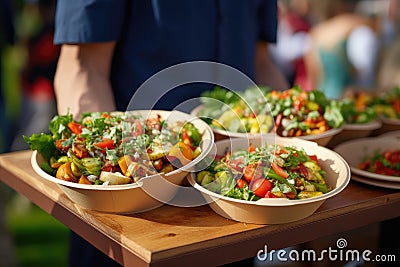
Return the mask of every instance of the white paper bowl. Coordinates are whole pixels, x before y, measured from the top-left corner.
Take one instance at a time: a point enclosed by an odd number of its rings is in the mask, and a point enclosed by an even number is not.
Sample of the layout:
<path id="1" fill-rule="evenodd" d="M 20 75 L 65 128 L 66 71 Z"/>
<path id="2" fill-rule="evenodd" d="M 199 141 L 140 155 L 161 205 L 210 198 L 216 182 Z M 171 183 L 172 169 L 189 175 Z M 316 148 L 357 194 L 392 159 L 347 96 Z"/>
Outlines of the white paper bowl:
<path id="1" fill-rule="evenodd" d="M 40 153 L 34 151 L 31 158 L 31 163 L 34 170 L 42 177 L 57 184 L 66 195 L 74 202 L 82 207 L 93 210 L 114 213 L 133 213 L 140 212 L 156 208 L 166 203 L 174 197 L 177 191 L 179 183 L 181 184 L 188 172 L 210 152 L 214 144 L 214 139 L 213 134 L 210 128 L 205 122 L 200 119 L 178 111 L 164 111 L 160 110 L 148 111 L 132 111 L 140 114 L 144 117 L 150 114 L 157 114 L 161 115 L 163 119 L 168 119 L 168 122 L 179 121 L 190 121 L 201 131 L 203 143 L 201 143 L 202 153 L 194 160 L 180 168 L 166 174 L 161 173 L 140 179 L 138 183 L 122 185 L 87 185 L 70 182 L 59 179 L 48 174 L 41 169 L 40 165 L 44 160 Z"/>
<path id="2" fill-rule="evenodd" d="M 342 128 L 335 128 L 319 134 L 299 136 L 297 138 L 310 141 L 314 141 L 319 145 L 323 146 L 327 145 L 330 140 L 336 135 L 342 131 Z M 218 129 L 211 127 L 215 137 L 216 142 L 217 141 L 232 138 L 244 138 L 251 139 L 259 137 L 262 134 L 257 134 L 243 133 L 227 131 L 227 130 Z M 198 116 L 199 112 L 205 107 L 202 104 L 192 110 L 191 115 Z M 262 135 L 275 135 L 272 129 L 271 132 Z"/>
<path id="3" fill-rule="evenodd" d="M 384 118 L 386 117 L 381 116 L 380 119 L 381 120 L 383 124 L 388 125 L 390 125 L 400 127 L 400 119 L 388 118 Z"/>
<path id="4" fill-rule="evenodd" d="M 291 145 L 304 148 L 305 152 L 311 155 L 317 155 L 321 166 L 327 172 L 326 183 L 334 189 L 324 195 L 308 199 L 296 200 L 273 198 L 264 198 L 257 201 L 250 201 L 240 200 L 220 195 L 208 190 L 195 182 L 195 173 L 190 174 L 189 181 L 196 189 L 200 191 L 213 210 L 221 216 L 240 222 L 260 224 L 276 224 L 292 222 L 305 218 L 311 215 L 323 204 L 325 200 L 341 192 L 347 185 L 350 179 L 350 168 L 343 158 L 336 153 L 313 142 L 292 138 L 291 139 L 274 136 L 264 136 L 263 138 L 251 139 L 238 139 L 224 140 L 216 142 L 217 154 L 222 154 L 226 151 L 233 151 L 237 149 L 247 149 L 250 143 L 255 146 L 259 146 L 264 143 L 270 144 Z"/>
<path id="5" fill-rule="evenodd" d="M 400 177 L 391 176 L 378 174 L 366 171 L 359 169 L 359 164 L 363 161 L 365 157 L 369 157 L 374 155 L 378 151 L 382 152 L 386 150 L 400 149 L 400 144 L 399 140 L 395 137 L 385 136 L 387 137 L 377 137 L 363 138 L 355 140 L 345 142 L 337 146 L 334 150 L 341 155 L 348 163 L 352 172 L 355 174 L 371 179 L 393 182 L 398 182 L 400 187 Z"/>
<path id="6" fill-rule="evenodd" d="M 303 140 L 316 142 L 318 145 L 322 146 L 326 146 L 330 141 L 333 138 L 343 130 L 343 128 L 334 128 L 319 134 L 307 135 L 296 137 Z"/>
<path id="7" fill-rule="evenodd" d="M 373 131 L 379 129 L 382 125 L 382 124 L 379 120 L 375 120 L 370 122 L 362 124 L 346 124 L 343 126 L 343 130 L 337 134 L 329 141 L 328 145 L 329 147 L 333 147 L 343 142 L 355 139 L 362 138 L 369 136 Z"/>
<path id="8" fill-rule="evenodd" d="M 398 139 L 400 139 L 400 130 L 396 131 L 392 131 L 385 133 L 382 134 L 378 136 L 379 138 L 382 137 L 392 137 Z"/>
<path id="9" fill-rule="evenodd" d="M 382 126 L 378 129 L 374 131 L 373 131 L 372 135 L 375 136 L 381 135 L 391 131 L 399 131 L 400 129 L 400 119 L 384 118 L 386 117 L 380 116 L 380 118 L 379 118 L 382 123 Z"/>

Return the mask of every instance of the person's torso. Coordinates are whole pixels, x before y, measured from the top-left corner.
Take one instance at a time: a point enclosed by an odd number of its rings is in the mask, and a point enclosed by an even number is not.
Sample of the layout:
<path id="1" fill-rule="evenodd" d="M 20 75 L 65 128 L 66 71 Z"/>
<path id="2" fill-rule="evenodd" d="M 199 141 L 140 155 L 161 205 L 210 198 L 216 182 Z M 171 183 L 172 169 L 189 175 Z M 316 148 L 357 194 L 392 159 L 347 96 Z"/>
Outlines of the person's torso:
<path id="1" fill-rule="evenodd" d="M 319 80 L 318 89 L 324 92 L 327 97 L 332 99 L 336 99 L 340 98 L 345 87 L 352 83 L 353 70 L 346 53 L 346 41 L 344 40 L 336 44 L 333 48 L 328 50 L 320 48 L 319 51 L 320 60 L 322 65 L 323 74 L 320 81 Z"/>
<path id="2" fill-rule="evenodd" d="M 254 79 L 254 62 L 255 44 L 259 36 L 258 5 L 261 1 L 238 1 L 216 0 L 186 1 L 172 0 L 166 1 L 154 0 L 152 1 L 132 1 L 127 10 L 129 20 L 125 20 L 125 30 L 118 44 L 112 68 L 112 82 L 115 93 L 117 105 L 119 109 L 126 107 L 133 92 L 139 88 L 141 84 L 156 73 L 164 69 L 180 63 L 192 61 L 211 61 L 223 63 L 238 69 Z M 192 97 L 198 97 L 200 93 L 206 89 L 211 89 L 210 85 L 200 84 L 193 84 L 185 87 L 184 91 L 171 92 L 162 103 L 161 108 L 171 108 L 185 99 Z"/>

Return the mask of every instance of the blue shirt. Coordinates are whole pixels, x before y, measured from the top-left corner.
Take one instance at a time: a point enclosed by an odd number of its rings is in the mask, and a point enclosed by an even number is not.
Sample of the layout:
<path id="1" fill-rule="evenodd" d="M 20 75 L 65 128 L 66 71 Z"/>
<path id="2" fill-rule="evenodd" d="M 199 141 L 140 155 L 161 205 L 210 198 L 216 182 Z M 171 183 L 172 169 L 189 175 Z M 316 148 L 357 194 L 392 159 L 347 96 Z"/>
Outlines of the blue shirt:
<path id="1" fill-rule="evenodd" d="M 176 64 L 191 61 L 214 61 L 226 64 L 240 70 L 254 80 L 254 64 L 255 46 L 258 40 L 269 42 L 276 42 L 277 14 L 277 2 L 270 0 L 141 0 L 136 1 L 110 0 L 57 0 L 55 44 L 71 44 L 97 42 L 117 41 L 111 72 L 111 81 L 118 110 L 124 110 L 127 106 L 132 95 L 140 85 L 158 71 Z M 204 84 L 190 84 L 169 92 L 158 104 L 157 108 L 170 109 L 174 107 L 185 99 L 198 96 L 204 89 L 210 89 L 210 85 Z"/>

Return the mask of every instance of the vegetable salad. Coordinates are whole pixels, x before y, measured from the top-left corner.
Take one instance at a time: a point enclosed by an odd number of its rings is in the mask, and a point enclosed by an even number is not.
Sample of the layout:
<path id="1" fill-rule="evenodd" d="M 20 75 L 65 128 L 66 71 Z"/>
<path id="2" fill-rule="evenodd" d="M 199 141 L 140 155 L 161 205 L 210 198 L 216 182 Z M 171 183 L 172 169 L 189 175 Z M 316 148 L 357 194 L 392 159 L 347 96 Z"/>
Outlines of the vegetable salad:
<path id="1" fill-rule="evenodd" d="M 347 96 L 339 102 L 339 107 L 342 115 L 346 123 L 351 124 L 362 124 L 371 122 L 377 118 L 377 113 L 375 109 L 371 104 L 373 101 L 374 97 L 371 93 L 359 91 L 360 92 L 354 92 L 350 95 Z"/>
<path id="2" fill-rule="evenodd" d="M 318 158 L 314 155 L 307 155 L 304 150 L 291 146 L 267 145 L 260 147 L 255 147 L 251 145 L 247 150 L 238 150 L 221 156 L 217 156 L 207 169 L 197 173 L 196 182 L 207 189 L 216 193 L 233 198 L 252 201 L 262 198 L 273 198 L 304 199 L 319 196 L 332 190 L 325 182 L 326 173 L 321 167 L 318 162 Z"/>
<path id="3" fill-rule="evenodd" d="M 244 92 L 239 92 L 235 93 L 219 87 L 217 87 L 212 91 L 207 91 L 202 94 L 201 100 L 205 107 L 198 113 L 203 119 L 209 123 L 212 128 L 226 130 L 232 132 L 257 134 L 258 133 L 269 133 L 273 128 L 273 119 L 266 104 L 265 99 L 266 88 L 260 88 L 254 87 L 246 89 Z"/>
<path id="4" fill-rule="evenodd" d="M 386 150 L 382 152 L 377 151 L 372 156 L 365 158 L 359 165 L 359 169 L 378 174 L 392 176 L 400 176 L 400 149 L 395 149 L 393 150 Z"/>
<path id="5" fill-rule="evenodd" d="M 400 119 L 400 87 L 395 87 L 375 99 L 373 104 L 375 109 L 377 113 L 385 118 L 392 119 Z"/>
<path id="6" fill-rule="evenodd" d="M 124 184 L 136 182 L 141 178 L 161 172 L 168 173 L 196 158 L 202 152 L 199 146 L 202 136 L 198 129 L 191 122 L 180 122 L 168 123 L 158 114 L 148 118 L 143 118 L 134 112 L 120 113 L 93 112 L 84 114 L 80 121 L 74 121 L 71 114 L 53 117 L 49 125 L 50 134 L 34 134 L 29 137 L 24 136 L 25 141 L 29 144 L 31 149 L 40 152 L 46 161 L 41 168 L 49 174 L 66 181 L 85 184 Z"/>
<path id="7" fill-rule="evenodd" d="M 290 137 L 319 134 L 327 131 L 333 128 L 340 128 L 344 122 L 344 120 L 336 101 L 328 101 L 323 93 L 317 90 L 311 91 L 304 91 L 299 87 L 295 87 L 284 91 L 271 91 L 266 97 L 271 109 L 272 114 L 275 119 L 275 130 L 278 135 L 286 137 Z"/>
<path id="8" fill-rule="evenodd" d="M 227 130 L 232 132 L 247 133 L 253 133 L 253 134 L 275 132 L 280 136 L 291 137 L 317 134 L 325 132 L 333 128 L 338 128 L 342 126 L 344 121 L 339 104 L 335 101 L 327 100 L 325 96 L 322 92 L 317 90 L 311 91 L 303 91 L 300 87 L 296 87 L 283 91 L 271 91 L 267 88 L 249 88 L 242 92 L 235 93 L 222 88 L 217 87 L 213 91 L 205 92 L 202 96 L 202 101 L 204 108 L 197 114 L 201 117 L 214 128 Z"/>

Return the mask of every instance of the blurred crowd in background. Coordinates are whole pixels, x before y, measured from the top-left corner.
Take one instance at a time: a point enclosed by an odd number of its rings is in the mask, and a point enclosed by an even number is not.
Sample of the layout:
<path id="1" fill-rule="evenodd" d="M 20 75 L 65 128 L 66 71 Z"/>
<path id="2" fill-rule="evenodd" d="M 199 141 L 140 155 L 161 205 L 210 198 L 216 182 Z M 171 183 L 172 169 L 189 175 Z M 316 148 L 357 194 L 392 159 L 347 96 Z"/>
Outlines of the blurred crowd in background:
<path id="1" fill-rule="evenodd" d="M 56 109 L 53 85 L 53 80 L 59 53 L 59 47 L 53 45 L 54 20 L 56 0 L 22 0 L 18 1 L 0 0 L 0 153 L 28 149 L 28 145 L 22 140 L 22 135 L 29 135 L 35 132 L 47 132 L 50 119 L 56 114 Z M 17 266 L 13 241 L 7 229 L 5 214 L 6 207 L 11 197 L 16 198 L 21 209 L 29 208 L 30 202 L 19 194 L 15 194 L 11 189 L 0 183 L 0 255 L 1 261 L 0 266 Z"/>
<path id="2" fill-rule="evenodd" d="M 278 28 L 278 42 L 270 48 L 276 61 L 292 85 L 298 85 L 307 90 L 318 89 L 324 92 L 327 97 L 335 99 L 342 97 L 346 90 L 357 90 L 382 91 L 399 84 L 398 71 L 399 57 L 398 53 L 399 39 L 400 9 L 398 0 L 347 0 L 325 1 L 303 0 L 278 0 L 280 11 L 280 22 Z"/>
<path id="3" fill-rule="evenodd" d="M 340 98 L 348 90 L 368 90 L 374 92 L 383 91 L 400 84 L 400 0 L 278 0 L 279 11 L 278 42 L 270 47 L 274 60 L 286 77 L 291 86 L 299 85 L 306 90 L 318 89 L 324 91 L 329 98 Z M 54 19 L 56 0 L 0 0 L 0 149 L 0 153 L 19 150 L 28 149 L 21 136 L 48 131 L 48 122 L 56 113 L 53 80 L 60 48 L 53 45 Z M 1 230 L 0 258 L 12 261 L 11 257 L 2 257 L 2 251 L 12 256 L 5 247 L 10 243 Z M 0 184 L 0 205 L 4 205 L 5 189 Z M 4 215 L 0 215 L 0 227 L 4 228 Z"/>
<path id="4" fill-rule="evenodd" d="M 21 137 L 23 134 L 28 135 L 37 131 L 47 131 L 48 122 L 56 113 L 53 83 L 54 76 L 59 53 L 59 47 L 53 45 L 54 20 L 56 0 L 30 0 L 20 1 L 0 0 L 2 13 L 0 17 L 1 21 L 0 42 L 1 46 L 1 74 L 2 79 L 0 100 L 1 106 L 0 110 L 2 125 L 0 132 L 0 152 L 22 150 L 28 148 Z"/>

